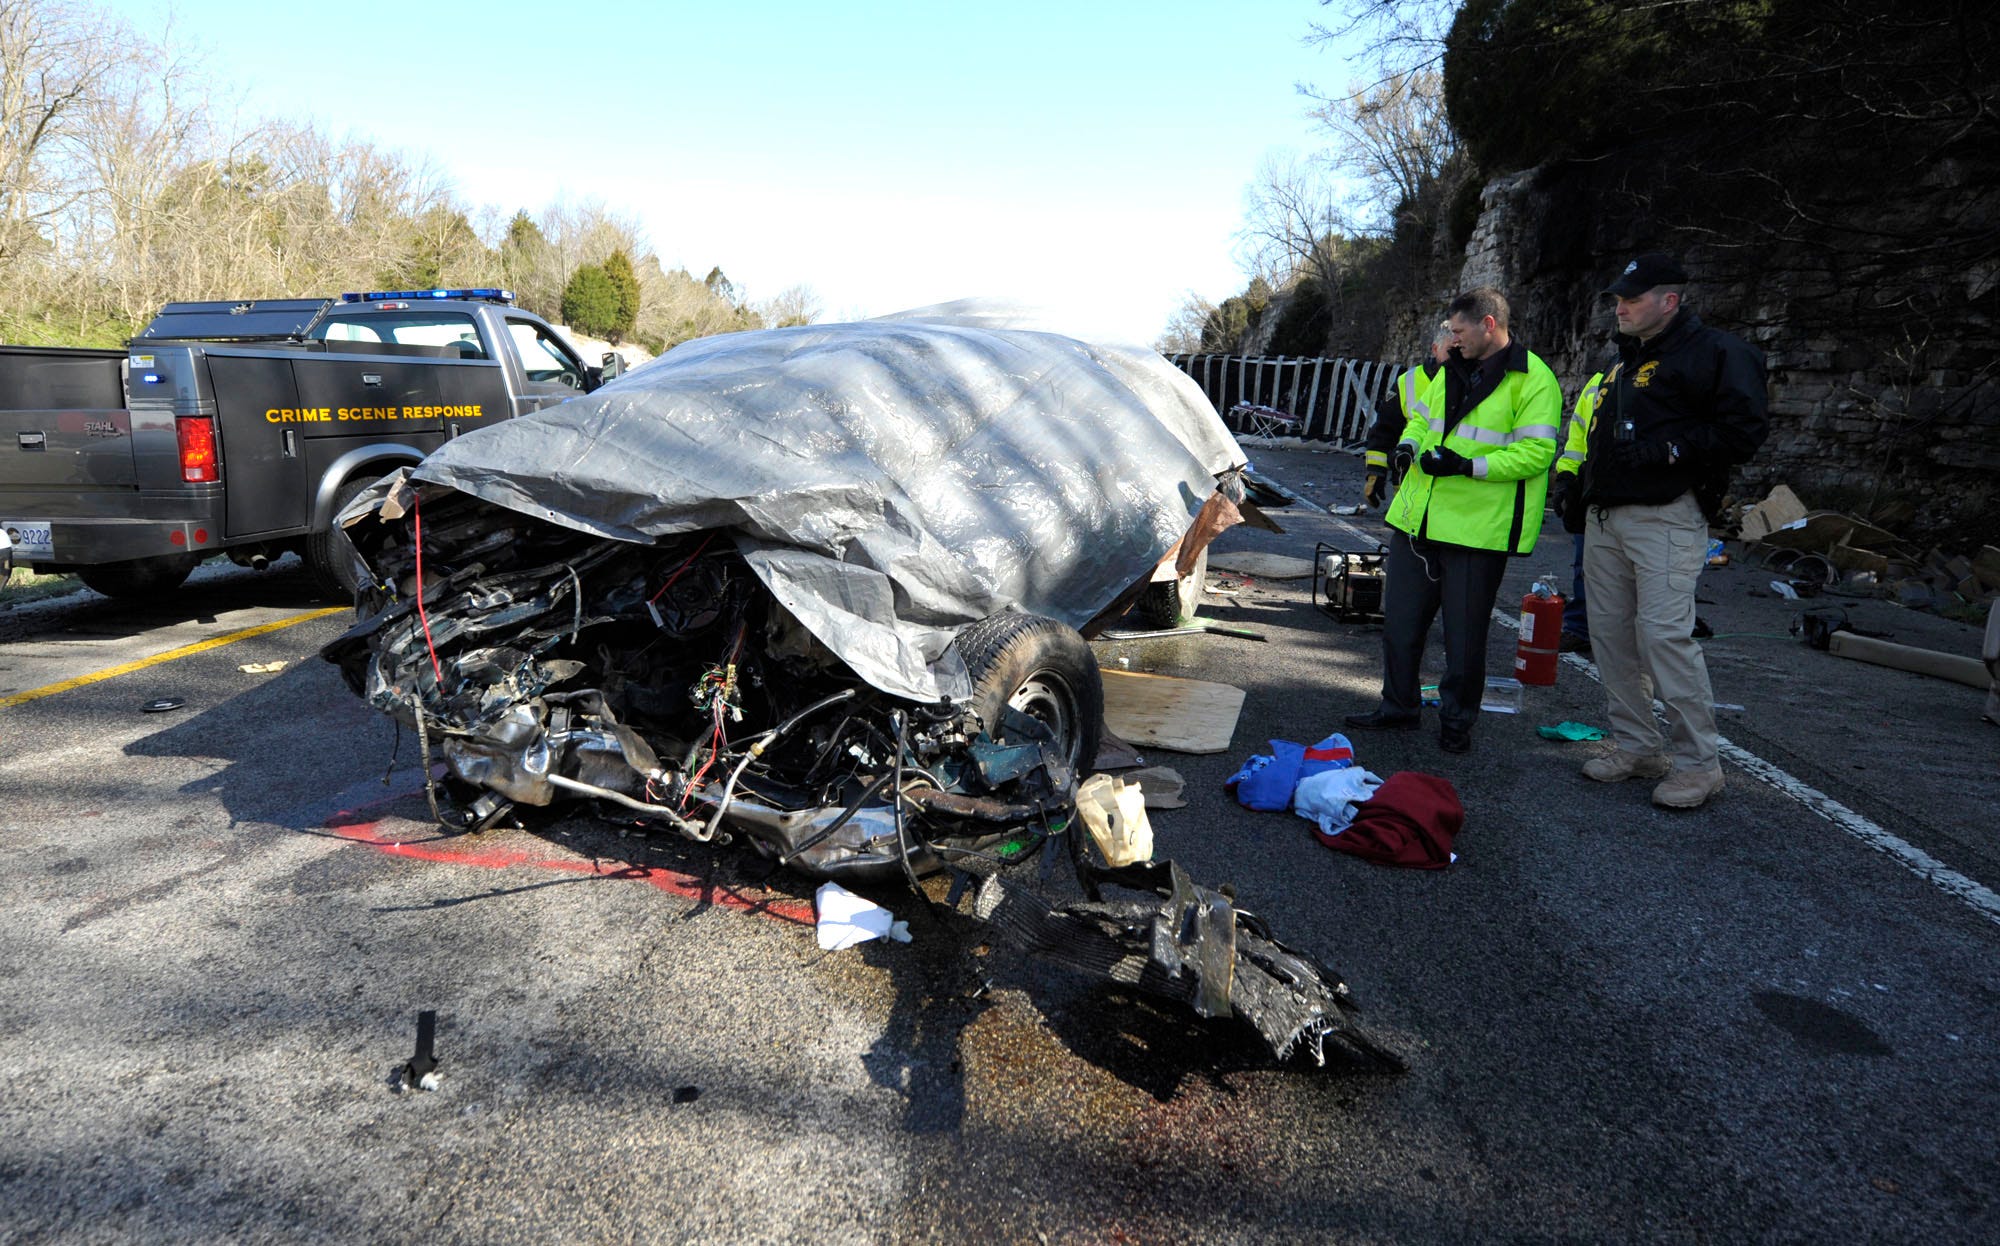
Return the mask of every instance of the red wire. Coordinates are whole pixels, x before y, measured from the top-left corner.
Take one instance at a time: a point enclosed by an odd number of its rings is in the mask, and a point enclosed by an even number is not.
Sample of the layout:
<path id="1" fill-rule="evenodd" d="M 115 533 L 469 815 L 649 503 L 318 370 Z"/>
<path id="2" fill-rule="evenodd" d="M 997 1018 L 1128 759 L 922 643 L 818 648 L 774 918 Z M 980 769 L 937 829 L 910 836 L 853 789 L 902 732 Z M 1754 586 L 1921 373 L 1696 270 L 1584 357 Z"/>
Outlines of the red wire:
<path id="1" fill-rule="evenodd" d="M 442 694 L 442 673 L 429 626 L 423 598 L 423 572 L 420 497 L 413 497 L 413 515 L 415 546 L 415 566 L 417 607 L 440 694 Z"/>
<path id="2" fill-rule="evenodd" d="M 689 558 L 664 582 L 661 588 L 649 600 L 649 604 L 656 603 L 667 590 L 689 567 L 692 563 L 706 548 L 715 535 L 712 530 Z"/>

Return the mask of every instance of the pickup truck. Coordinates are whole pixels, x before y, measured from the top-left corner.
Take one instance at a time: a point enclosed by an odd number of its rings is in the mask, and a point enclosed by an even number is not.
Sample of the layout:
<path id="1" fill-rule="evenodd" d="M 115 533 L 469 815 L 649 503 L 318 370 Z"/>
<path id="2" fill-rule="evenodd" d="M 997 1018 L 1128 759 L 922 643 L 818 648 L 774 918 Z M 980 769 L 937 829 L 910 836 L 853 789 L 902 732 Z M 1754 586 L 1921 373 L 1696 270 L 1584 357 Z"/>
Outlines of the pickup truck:
<path id="1" fill-rule="evenodd" d="M 74 572 L 91 588 L 116 598 L 170 591 L 210 554 L 260 568 L 287 552 L 299 551 L 322 592 L 351 601 L 355 572 L 329 536 L 333 518 L 364 486 L 466 431 L 564 401 L 619 375 L 624 361 L 613 352 L 591 367 L 557 331 L 495 288 L 344 294 L 340 299 L 170 303 L 124 351 L 0 346 L 0 525 L 13 562 L 45 572 Z"/>

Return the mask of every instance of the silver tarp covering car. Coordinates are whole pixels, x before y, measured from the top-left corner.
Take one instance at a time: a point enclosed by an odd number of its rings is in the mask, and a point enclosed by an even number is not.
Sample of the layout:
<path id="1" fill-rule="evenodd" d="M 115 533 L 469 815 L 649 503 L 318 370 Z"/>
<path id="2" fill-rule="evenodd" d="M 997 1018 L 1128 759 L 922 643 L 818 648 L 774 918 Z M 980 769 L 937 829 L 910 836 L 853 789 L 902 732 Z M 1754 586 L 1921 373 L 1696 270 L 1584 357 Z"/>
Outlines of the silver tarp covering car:
<path id="1" fill-rule="evenodd" d="M 967 695 L 966 673 L 949 647 L 957 629 L 1011 606 L 1080 627 L 1141 578 L 1176 544 L 1223 474 L 1245 459 L 1211 404 L 1190 380 L 1152 351 L 1095 345 L 1048 333 L 905 318 L 732 334 L 692 341 L 589 395 L 455 439 L 428 457 L 412 474 L 511 509 L 608 538 L 639 542 L 706 529 L 724 529 L 773 596 L 862 679 L 890 693 L 924 700 Z"/>

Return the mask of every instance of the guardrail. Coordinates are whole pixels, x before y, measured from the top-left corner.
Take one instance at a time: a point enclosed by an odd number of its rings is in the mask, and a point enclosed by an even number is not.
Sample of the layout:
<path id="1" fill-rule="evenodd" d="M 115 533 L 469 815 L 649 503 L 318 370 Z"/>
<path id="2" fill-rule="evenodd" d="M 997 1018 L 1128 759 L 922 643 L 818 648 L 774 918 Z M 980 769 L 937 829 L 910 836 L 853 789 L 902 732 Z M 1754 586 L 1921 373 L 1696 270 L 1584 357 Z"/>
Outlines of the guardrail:
<path id="1" fill-rule="evenodd" d="M 1166 357 L 1199 385 L 1221 413 L 1233 413 L 1238 406 L 1276 408 L 1298 419 L 1299 436 L 1357 447 L 1362 442 L 1372 420 L 1375 404 L 1391 392 L 1400 367 L 1384 362 L 1329 358 L 1291 357 L 1272 358 L 1214 354 L 1175 354 Z M 1224 415 L 1238 433 L 1257 434 L 1248 418 Z"/>

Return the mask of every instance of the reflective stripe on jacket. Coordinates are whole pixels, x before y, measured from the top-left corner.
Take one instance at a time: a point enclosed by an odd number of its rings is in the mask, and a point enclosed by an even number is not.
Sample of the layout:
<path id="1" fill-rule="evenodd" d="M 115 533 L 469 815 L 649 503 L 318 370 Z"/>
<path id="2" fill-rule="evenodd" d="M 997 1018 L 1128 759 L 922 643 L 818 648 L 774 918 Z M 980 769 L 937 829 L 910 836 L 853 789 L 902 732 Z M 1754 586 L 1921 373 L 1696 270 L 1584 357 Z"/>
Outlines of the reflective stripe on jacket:
<path id="1" fill-rule="evenodd" d="M 1446 433 L 1447 374 L 1444 368 L 1413 399 L 1402 442 L 1419 454 L 1441 445 L 1471 459 L 1474 475 L 1434 478 L 1413 464 L 1385 518 L 1393 526 L 1413 536 L 1469 547 L 1525 554 L 1532 550 L 1538 537 L 1546 501 L 1550 465 L 1556 458 L 1562 413 L 1560 386 L 1552 370 L 1537 355 L 1522 349 L 1523 367 L 1509 369 L 1493 390 Z"/>
<path id="2" fill-rule="evenodd" d="M 1573 416 L 1569 423 L 1564 448 L 1558 459 L 1555 469 L 1558 473 L 1577 475 L 1586 457 L 1589 434 L 1606 376 L 1600 372 L 1593 375 L 1583 388 L 1575 406 Z"/>
<path id="3" fill-rule="evenodd" d="M 1393 420 L 1387 398 L 1377 405 L 1375 418 L 1365 443 L 1364 462 L 1369 469 L 1387 469 L 1390 451 L 1397 443 L 1397 439 L 1409 419 L 1414 400 L 1438 373 L 1438 364 L 1428 363 L 1405 371 L 1397 377 L 1393 389 L 1394 400 Z"/>

